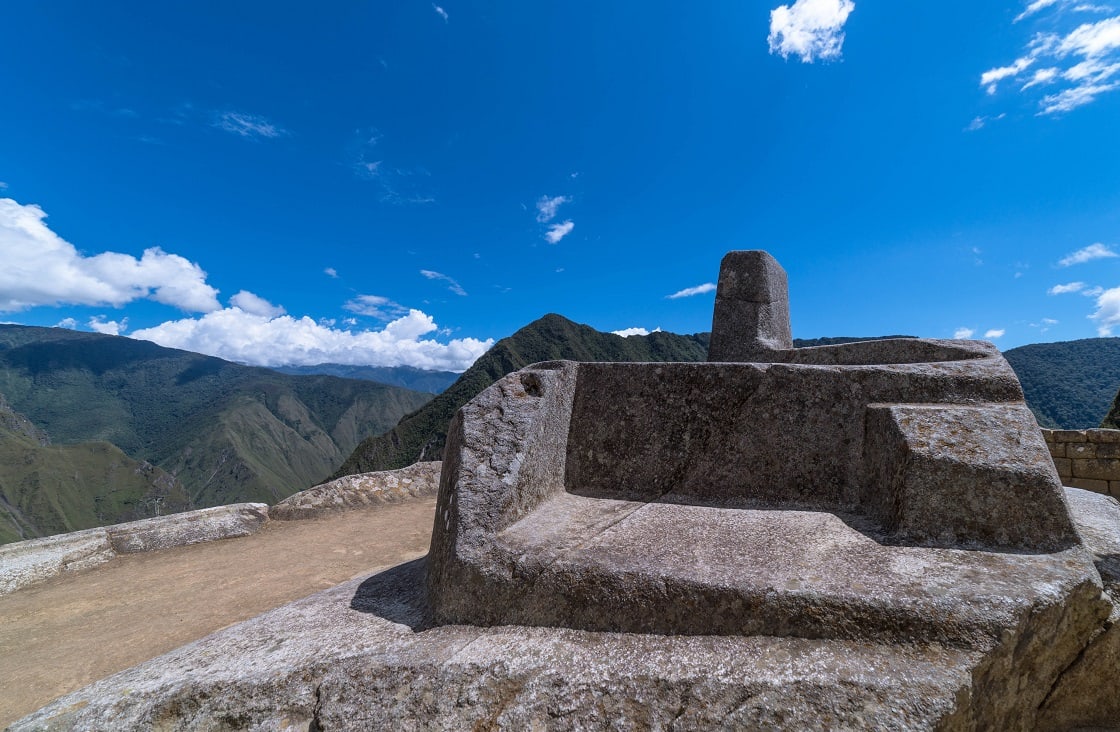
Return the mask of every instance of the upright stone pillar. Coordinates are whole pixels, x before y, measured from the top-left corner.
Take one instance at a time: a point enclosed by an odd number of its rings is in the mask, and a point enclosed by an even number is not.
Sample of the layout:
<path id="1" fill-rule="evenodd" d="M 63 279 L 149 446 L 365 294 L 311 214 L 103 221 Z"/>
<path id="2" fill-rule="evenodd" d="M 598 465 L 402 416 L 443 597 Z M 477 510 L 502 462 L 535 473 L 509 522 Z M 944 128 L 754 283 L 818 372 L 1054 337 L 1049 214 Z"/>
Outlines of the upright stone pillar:
<path id="1" fill-rule="evenodd" d="M 793 348 L 789 314 L 787 277 L 785 271 L 769 253 L 761 250 L 730 251 L 722 260 L 715 302 L 708 362 L 768 362 L 772 352 Z"/>

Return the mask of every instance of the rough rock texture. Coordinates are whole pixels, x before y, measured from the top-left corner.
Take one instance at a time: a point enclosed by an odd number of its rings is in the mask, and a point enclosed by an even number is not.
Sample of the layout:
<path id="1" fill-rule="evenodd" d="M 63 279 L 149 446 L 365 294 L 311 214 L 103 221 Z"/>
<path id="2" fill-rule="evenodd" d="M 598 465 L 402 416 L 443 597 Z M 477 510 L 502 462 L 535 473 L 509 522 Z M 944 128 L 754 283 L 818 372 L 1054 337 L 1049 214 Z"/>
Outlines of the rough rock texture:
<path id="1" fill-rule="evenodd" d="M 8 544 L 0 547 L 0 594 L 5 594 L 65 572 L 85 569 L 110 560 L 118 554 L 143 552 L 208 541 L 243 536 L 254 533 L 268 520 L 268 506 L 250 503 L 215 507 Z"/>
<path id="2" fill-rule="evenodd" d="M 122 554 L 150 551 L 203 542 L 249 535 L 259 530 L 268 519 L 269 511 L 267 504 L 257 503 L 238 503 L 175 514 L 105 527 L 114 551 Z"/>
<path id="3" fill-rule="evenodd" d="M 793 347 L 789 313 L 787 277 L 785 271 L 771 255 L 761 250 L 732 251 L 723 258 L 718 281 L 708 361 L 770 361 L 769 351 L 788 349 Z"/>
<path id="4" fill-rule="evenodd" d="M 696 637 L 599 633 L 552 628 L 427 626 L 423 604 L 424 562 L 420 559 L 362 581 L 352 581 L 225 630 L 81 690 L 12 725 L 11 730 L 172 729 L 185 730 L 534 729 L 814 729 L 952 730 L 973 728 L 996 704 L 973 678 L 983 655 L 933 644 L 892 646 L 871 643 L 764 637 Z"/>
<path id="5" fill-rule="evenodd" d="M 57 575 L 65 571 L 77 571 L 111 560 L 115 554 L 104 529 L 93 529 L 7 544 L 0 547 L 0 594 L 6 594 Z"/>
<path id="6" fill-rule="evenodd" d="M 409 498 L 435 495 L 438 491 L 441 467 L 441 461 L 418 462 L 402 469 L 358 474 L 343 477 L 294 494 L 269 509 L 269 517 L 274 520 L 288 520 L 312 518 L 332 512 L 400 501 Z"/>
<path id="7" fill-rule="evenodd" d="M 1120 691 L 1117 680 L 1120 670 L 1120 606 L 1114 604 L 1111 616 L 1098 634 L 1052 687 L 1040 717 L 1039 730 L 1066 730 L 1078 728 L 1120 728 Z M 1079 532 L 1094 558 L 1106 591 L 1114 601 L 1120 598 L 1120 504 L 1113 498 L 1070 487 L 1067 492 Z"/>

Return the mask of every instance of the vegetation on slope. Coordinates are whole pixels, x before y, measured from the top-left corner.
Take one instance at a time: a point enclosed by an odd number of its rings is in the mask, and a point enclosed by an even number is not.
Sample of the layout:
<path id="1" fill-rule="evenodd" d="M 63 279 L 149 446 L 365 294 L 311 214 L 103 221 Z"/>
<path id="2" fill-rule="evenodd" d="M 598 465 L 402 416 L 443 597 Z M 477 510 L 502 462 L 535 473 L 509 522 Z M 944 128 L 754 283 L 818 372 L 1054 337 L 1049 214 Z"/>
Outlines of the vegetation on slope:
<path id="1" fill-rule="evenodd" d="M 429 400 L 431 395 L 371 382 L 324 376 L 291 376 L 126 338 L 50 328 L 0 326 L 0 389 L 12 406 L 62 445 L 101 440 L 116 446 L 131 458 L 159 466 L 179 479 L 196 507 L 251 500 L 274 502 L 331 474 L 363 437 L 384 431 Z"/>
<path id="2" fill-rule="evenodd" d="M 324 363 L 312 366 L 286 366 L 274 367 L 274 370 L 290 375 L 330 375 L 343 378 L 367 380 L 433 394 L 438 394 L 445 390 L 459 378 L 459 374 L 454 372 L 422 369 L 408 366 L 385 367 Z"/>
<path id="3" fill-rule="evenodd" d="M 1007 350 L 1004 355 L 1020 379 L 1027 401 L 1041 427 L 1079 429 L 1096 427 L 1107 421 L 1110 406 L 1120 387 L 1120 338 L 1095 338 L 1072 341 L 1029 345 Z"/>
<path id="4" fill-rule="evenodd" d="M 159 468 L 132 459 L 108 442 L 91 442 L 68 445 L 51 445 L 48 437 L 25 417 L 13 411 L 0 396 L 0 543 L 76 530 L 190 509 L 193 505 L 179 480 Z"/>

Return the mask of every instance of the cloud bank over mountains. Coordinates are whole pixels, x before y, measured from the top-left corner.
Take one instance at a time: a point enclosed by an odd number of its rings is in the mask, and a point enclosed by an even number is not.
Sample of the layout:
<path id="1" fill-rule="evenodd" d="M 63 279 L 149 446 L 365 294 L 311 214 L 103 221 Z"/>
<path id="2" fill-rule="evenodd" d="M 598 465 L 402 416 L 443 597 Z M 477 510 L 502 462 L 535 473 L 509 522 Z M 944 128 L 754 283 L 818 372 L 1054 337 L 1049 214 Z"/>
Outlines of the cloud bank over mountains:
<path id="1" fill-rule="evenodd" d="M 146 249 L 140 258 L 111 251 L 88 256 L 50 230 L 45 221 L 47 214 L 36 205 L 25 205 L 9 198 L 0 198 L 0 307 L 0 312 L 24 311 L 34 307 L 72 305 L 121 307 L 145 299 L 201 315 L 172 320 L 128 334 L 132 337 L 257 366 L 310 365 L 327 362 L 361 365 L 400 366 L 456 371 L 465 370 L 494 343 L 492 339 L 460 338 L 444 343 L 425 337 L 440 331 L 433 317 L 419 310 L 406 308 L 377 295 L 361 295 L 342 306 L 351 312 L 388 321 L 380 330 L 336 329 L 334 321 L 290 316 L 285 309 L 245 289 L 234 294 L 224 308 L 218 299 L 219 291 L 207 282 L 207 274 L 199 264 L 156 247 Z M 128 317 L 109 320 L 106 315 L 95 315 L 86 324 L 98 333 L 121 335 L 128 329 Z M 466 295 L 456 282 L 438 273 L 430 273 L 448 281 L 453 292 Z M 76 319 L 66 317 L 59 325 L 76 328 Z"/>

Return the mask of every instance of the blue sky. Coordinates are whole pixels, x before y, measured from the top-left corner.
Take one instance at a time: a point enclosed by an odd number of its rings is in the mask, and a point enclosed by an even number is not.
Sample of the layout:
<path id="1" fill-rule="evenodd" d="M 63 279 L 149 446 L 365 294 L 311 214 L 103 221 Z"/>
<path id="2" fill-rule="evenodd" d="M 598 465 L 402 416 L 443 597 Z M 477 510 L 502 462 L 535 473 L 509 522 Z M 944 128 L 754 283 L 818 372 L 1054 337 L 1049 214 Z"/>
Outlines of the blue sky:
<path id="1" fill-rule="evenodd" d="M 924 3 L 834 0 L 703 2 L 334 2 L 328 3 L 6 2 L 0 32 L 0 321 L 121 333 L 251 363 L 339 361 L 463 369 L 494 340 L 551 311 L 607 331 L 656 328 L 685 333 L 709 330 L 719 259 L 729 249 L 767 248 L 789 272 L 794 336 L 889 335 L 988 337 L 1002 347 L 1120 333 L 1120 5 L 1056 0 Z"/>

